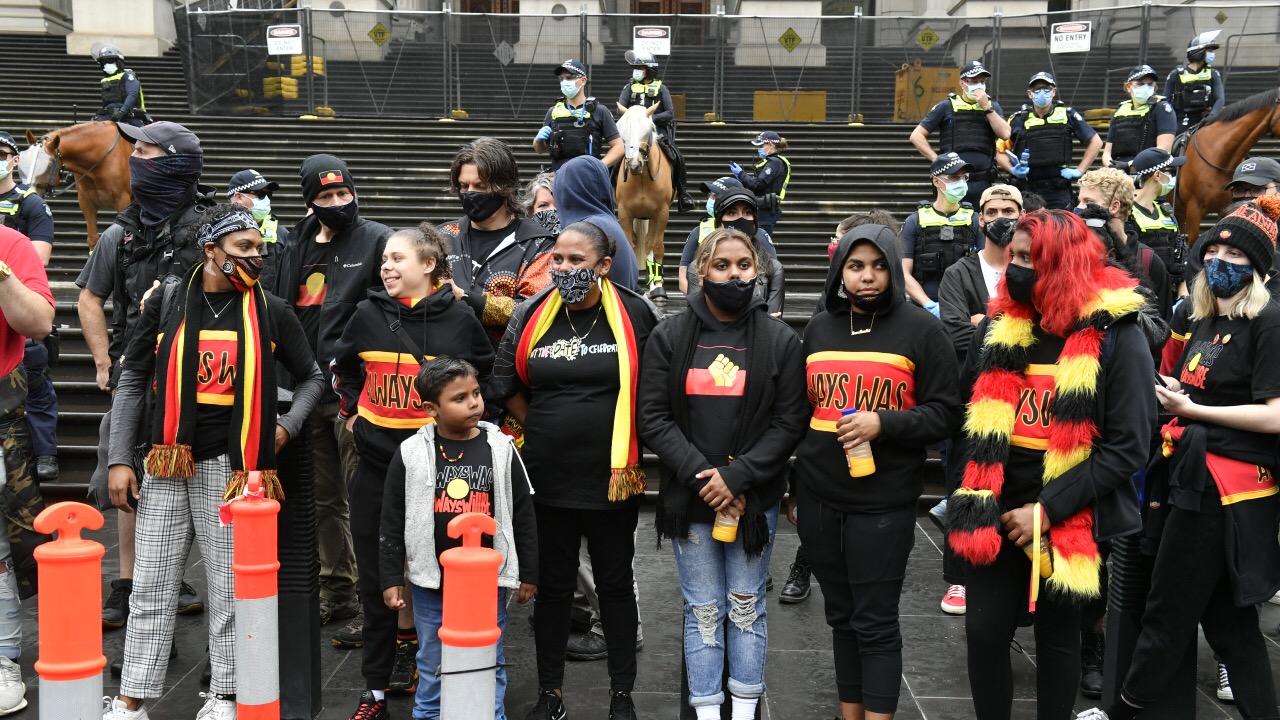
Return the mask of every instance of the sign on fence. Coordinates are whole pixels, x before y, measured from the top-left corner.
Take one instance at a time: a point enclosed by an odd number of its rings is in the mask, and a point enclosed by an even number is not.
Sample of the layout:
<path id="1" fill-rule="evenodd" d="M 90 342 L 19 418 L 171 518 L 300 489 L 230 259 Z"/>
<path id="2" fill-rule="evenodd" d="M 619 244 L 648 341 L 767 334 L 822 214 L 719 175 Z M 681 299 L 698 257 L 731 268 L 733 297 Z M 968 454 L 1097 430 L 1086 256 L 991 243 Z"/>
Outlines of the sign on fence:
<path id="1" fill-rule="evenodd" d="M 1091 31 L 1092 21 L 1080 21 L 1074 22 L 1054 23 L 1051 27 L 1050 53 L 1089 52 L 1091 45 Z"/>
<path id="2" fill-rule="evenodd" d="M 940 39 L 939 34 L 927 25 L 916 34 L 915 41 L 917 45 L 926 51 L 930 50 Z"/>
<path id="3" fill-rule="evenodd" d="M 926 67 L 918 60 L 909 65 L 903 64 L 895 73 L 895 96 L 893 120 L 897 122 L 921 120 L 934 105 L 948 97 L 948 93 L 955 87 L 959 79 L 959 69 L 944 67 Z"/>
<path id="4" fill-rule="evenodd" d="M 266 36 L 267 40 L 267 53 L 273 55 L 296 55 L 304 53 L 301 25 L 297 24 L 268 25 Z"/>
<path id="5" fill-rule="evenodd" d="M 371 28 L 367 34 L 374 43 L 380 47 L 386 43 L 390 36 L 390 31 L 382 22 L 378 22 Z"/>
<path id="6" fill-rule="evenodd" d="M 778 39 L 779 44 L 789 53 L 793 51 L 802 41 L 800 35 L 793 28 L 789 27 Z"/>
<path id="7" fill-rule="evenodd" d="M 633 50 L 637 52 L 646 51 L 656 56 L 669 56 L 671 52 L 671 26 L 633 26 Z"/>

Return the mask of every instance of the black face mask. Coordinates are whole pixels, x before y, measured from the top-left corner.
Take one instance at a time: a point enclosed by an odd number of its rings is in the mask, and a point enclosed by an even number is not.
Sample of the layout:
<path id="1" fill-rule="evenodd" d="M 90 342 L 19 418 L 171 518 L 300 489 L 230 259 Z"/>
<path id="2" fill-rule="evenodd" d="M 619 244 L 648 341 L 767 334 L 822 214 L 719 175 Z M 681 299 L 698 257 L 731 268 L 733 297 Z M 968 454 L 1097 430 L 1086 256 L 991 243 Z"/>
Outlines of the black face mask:
<path id="1" fill-rule="evenodd" d="M 147 226 L 158 225 L 170 217 L 190 194 L 199 177 L 203 167 L 202 156 L 174 154 L 151 158 L 129 157 L 130 186 L 134 200 L 141 210 L 141 222 Z"/>
<path id="2" fill-rule="evenodd" d="M 313 203 L 309 205 L 320 223 L 335 232 L 341 232 L 354 224 L 358 216 L 358 208 L 357 201 L 353 199 L 349 202 L 342 205 L 323 207 Z"/>
<path id="3" fill-rule="evenodd" d="M 1099 228 L 1105 226 L 1111 219 L 1111 214 L 1108 209 L 1095 203 L 1088 203 L 1084 208 L 1078 207 L 1073 209 L 1073 212 L 1085 220 L 1086 224 L 1092 228 Z"/>
<path id="4" fill-rule="evenodd" d="M 1037 278 L 1036 271 L 1010 262 L 1005 272 L 1005 280 L 1008 293 L 1011 299 L 1025 305 L 1033 305 L 1033 291 Z"/>
<path id="5" fill-rule="evenodd" d="M 703 291 L 709 300 L 718 308 L 726 312 L 736 315 L 749 305 L 753 297 L 756 282 L 737 279 L 732 279 L 724 282 L 703 281 Z"/>
<path id="6" fill-rule="evenodd" d="M 460 192 L 458 196 L 467 217 L 473 222 L 482 222 L 488 219 L 505 203 L 505 199 L 502 195 L 491 192 Z"/>
<path id="7" fill-rule="evenodd" d="M 888 292 L 883 292 L 873 297 L 858 296 L 856 295 L 851 298 L 852 305 L 863 312 L 872 313 L 878 312 L 887 308 L 889 304 L 891 297 Z"/>
<path id="8" fill-rule="evenodd" d="M 749 238 L 754 239 L 757 229 L 757 224 L 755 220 L 746 218 L 736 218 L 738 219 L 722 221 L 723 228 L 731 228 L 736 229 L 743 233 Z"/>
<path id="9" fill-rule="evenodd" d="M 987 222 L 983 228 L 984 234 L 988 240 L 998 247 L 1003 248 L 1008 246 L 1012 240 L 1012 229 L 1016 222 L 1014 219 L 1001 217 Z"/>

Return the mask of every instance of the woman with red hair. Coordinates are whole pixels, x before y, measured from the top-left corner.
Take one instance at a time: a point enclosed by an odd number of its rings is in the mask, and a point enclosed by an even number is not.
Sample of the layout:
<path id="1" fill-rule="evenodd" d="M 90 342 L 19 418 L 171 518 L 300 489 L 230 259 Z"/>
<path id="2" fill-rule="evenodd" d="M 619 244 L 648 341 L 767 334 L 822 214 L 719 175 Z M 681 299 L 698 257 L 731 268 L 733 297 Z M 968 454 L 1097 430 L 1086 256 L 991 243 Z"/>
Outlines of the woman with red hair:
<path id="1" fill-rule="evenodd" d="M 977 720 L 1009 720 L 1013 693 L 1008 644 L 1028 612 L 1033 613 L 1037 653 L 1037 718 L 1069 718 L 1080 676 L 1080 611 L 1084 602 L 1099 595 L 1099 541 L 1140 530 L 1137 495 L 1130 479 L 1145 461 L 1155 414 L 1152 359 L 1143 335 L 1134 320 L 1145 302 L 1124 270 L 1106 265 L 1104 248 L 1081 219 L 1066 211 L 1036 211 L 1019 219 L 1009 249 L 1011 261 L 975 337 L 983 340 L 971 347 L 963 376 L 971 387 L 965 426 L 963 485 L 950 497 L 947 525 L 950 547 L 969 564 L 966 627 L 969 677 Z"/>

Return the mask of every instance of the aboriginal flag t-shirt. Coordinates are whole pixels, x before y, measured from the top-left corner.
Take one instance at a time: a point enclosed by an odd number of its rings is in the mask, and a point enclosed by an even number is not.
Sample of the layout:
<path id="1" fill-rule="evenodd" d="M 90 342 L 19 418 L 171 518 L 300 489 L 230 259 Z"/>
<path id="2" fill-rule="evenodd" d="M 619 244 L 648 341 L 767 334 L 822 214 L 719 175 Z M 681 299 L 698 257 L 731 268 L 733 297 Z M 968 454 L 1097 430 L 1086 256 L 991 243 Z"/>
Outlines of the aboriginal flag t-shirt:
<path id="1" fill-rule="evenodd" d="M 746 322 L 715 329 L 705 327 L 699 335 L 690 367 L 685 376 L 684 390 L 687 398 L 691 442 L 715 468 L 730 464 L 741 417 L 748 374 L 747 361 L 747 333 Z M 705 502 L 690 503 L 688 520 L 692 523 L 711 523 L 715 514 Z"/>
<path id="2" fill-rule="evenodd" d="M 327 293 L 326 271 L 331 253 L 330 243 L 319 243 L 313 238 L 308 242 L 304 251 L 294 305 L 297 315 L 313 351 L 317 349 L 321 310 Z"/>
<path id="3" fill-rule="evenodd" d="M 435 434 L 436 458 L 435 499 L 433 509 L 436 557 L 445 550 L 461 546 L 461 540 L 449 537 L 447 530 L 448 523 L 459 514 L 473 511 L 494 517 L 494 474 L 491 449 L 484 432 L 480 432 L 472 439 L 463 441 L 447 439 Z M 484 535 L 482 542 L 485 547 L 492 547 L 492 535 Z M 512 478 L 513 483 L 526 481 L 522 478 Z M 513 463 L 513 469 L 517 469 L 520 463 Z"/>

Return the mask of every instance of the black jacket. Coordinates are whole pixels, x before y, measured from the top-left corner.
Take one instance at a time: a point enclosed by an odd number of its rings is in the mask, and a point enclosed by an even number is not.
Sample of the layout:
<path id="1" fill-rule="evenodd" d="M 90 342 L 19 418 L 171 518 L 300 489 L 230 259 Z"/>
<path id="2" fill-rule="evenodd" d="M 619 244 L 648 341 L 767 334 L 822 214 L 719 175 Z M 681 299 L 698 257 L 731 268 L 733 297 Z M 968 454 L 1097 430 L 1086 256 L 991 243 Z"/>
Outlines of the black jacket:
<path id="1" fill-rule="evenodd" d="M 488 330 L 495 346 L 506 326 L 516 305 L 545 287 L 549 282 L 546 253 L 554 243 L 556 237 L 533 218 L 520 218 L 513 233 L 501 241 L 486 258 L 472 257 L 468 241 L 471 225 L 467 216 L 438 226 L 449 240 L 450 254 L 448 259 L 455 283 L 466 291 L 465 301 Z"/>
<path id="2" fill-rule="evenodd" d="M 380 288 L 369 290 L 367 299 L 359 303 L 335 349 L 331 369 L 339 398 L 339 415 L 345 418 L 358 413 L 353 429 L 360 456 L 385 470 L 400 443 L 413 434 L 426 420 L 415 382 L 422 358 L 446 356 L 467 360 L 478 369 L 482 384 L 487 381 L 495 355 L 483 327 L 467 306 L 456 301 L 449 285 L 445 285 L 410 309 Z"/>
<path id="3" fill-rule="evenodd" d="M 809 409 L 804 388 L 804 363 L 800 339 L 785 323 L 768 315 L 763 301 L 757 296 L 733 323 L 722 323 L 711 314 L 701 293 L 690 295 L 686 312 L 663 321 L 653 332 L 647 344 L 637 390 L 637 425 L 642 442 L 657 454 L 665 467 L 656 516 L 659 537 L 685 538 L 689 523 L 711 523 L 714 514 L 697 493 L 707 483 L 694 475 L 718 465 L 722 479 L 735 496 L 747 494 L 747 509 L 743 537 L 747 552 L 759 552 L 768 538 L 763 513 L 778 504 L 786 489 L 786 462 L 803 435 Z M 697 340 L 706 330 L 731 330 L 747 350 L 746 377 L 741 411 L 736 419 L 731 461 L 711 460 L 699 449 L 700 436 L 714 429 L 692 425 L 688 405 L 701 402 L 711 405 L 719 399 L 686 392 L 686 385 Z"/>
<path id="4" fill-rule="evenodd" d="M 954 346 L 958 359 L 963 360 L 967 354 L 974 335 L 975 328 L 970 319 L 975 314 L 985 314 L 989 297 L 978 255 L 969 255 L 956 262 L 945 270 L 939 286 L 939 301 L 941 312 L 941 318 Z"/>
<path id="5" fill-rule="evenodd" d="M 312 351 L 324 374 L 327 385 L 332 386 L 332 377 L 329 365 L 334 356 L 334 350 L 357 304 L 365 298 L 369 290 L 382 287 L 380 272 L 383 249 L 392 230 L 383 224 L 359 217 L 351 227 L 333 237 L 330 243 L 333 255 L 326 269 L 326 295 L 323 303 L 317 345 Z M 298 222 L 290 232 L 290 242 L 283 250 L 278 264 L 274 288 L 268 288 L 292 307 L 297 295 L 305 249 L 320 230 L 319 220 L 312 214 Z M 332 395 L 326 401 L 333 402 Z"/>

